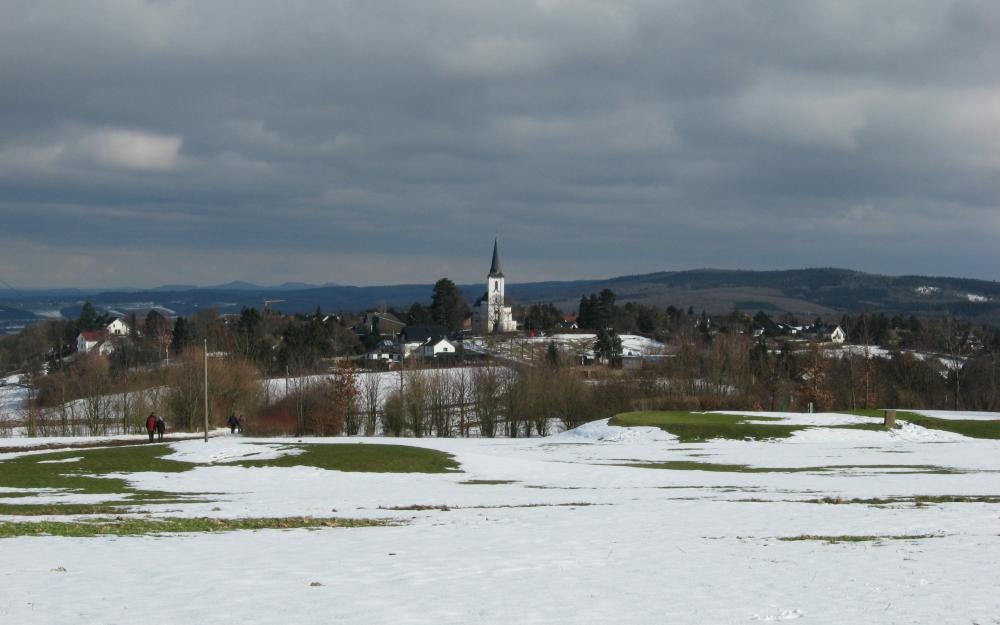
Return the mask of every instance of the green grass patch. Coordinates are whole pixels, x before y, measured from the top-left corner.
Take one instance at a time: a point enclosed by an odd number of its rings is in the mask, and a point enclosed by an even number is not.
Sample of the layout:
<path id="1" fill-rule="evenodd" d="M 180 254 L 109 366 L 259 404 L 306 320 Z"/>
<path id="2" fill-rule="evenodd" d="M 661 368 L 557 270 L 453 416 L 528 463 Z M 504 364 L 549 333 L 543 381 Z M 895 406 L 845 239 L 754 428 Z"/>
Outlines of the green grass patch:
<path id="1" fill-rule="evenodd" d="M 1000 503 L 1000 496 L 963 496 L 941 495 L 939 496 L 916 496 L 911 498 L 914 503 L 921 504 L 952 503 L 989 503 L 991 504 Z"/>
<path id="2" fill-rule="evenodd" d="M 680 411 L 646 411 L 624 413 L 614 416 L 608 424 L 625 427 L 654 426 L 677 436 L 680 442 L 702 442 L 716 438 L 764 440 L 789 437 L 795 432 L 813 426 L 765 423 L 769 421 L 781 421 L 776 417 L 761 417 Z M 1000 420 L 968 420 L 935 418 L 908 411 L 897 411 L 896 418 L 930 429 L 947 431 L 974 438 L 991 439 L 1000 439 Z M 875 409 L 840 411 L 840 414 L 869 417 L 879 422 L 823 426 L 832 428 L 865 430 L 883 432 L 887 430 L 881 423 L 883 412 Z"/>
<path id="3" fill-rule="evenodd" d="M 719 438 L 741 440 L 763 440 L 789 437 L 795 432 L 810 426 L 768 423 L 772 421 L 782 421 L 777 417 L 759 417 L 683 411 L 643 411 L 618 414 L 611 418 L 609 425 L 626 427 L 647 426 L 657 427 L 678 437 L 680 442 L 701 442 Z"/>
<path id="4" fill-rule="evenodd" d="M 201 503 L 211 503 L 213 500 L 202 498 L 207 493 L 187 494 L 168 494 L 146 491 L 137 491 L 127 499 L 107 501 L 99 503 L 63 503 L 53 502 L 32 504 L 0 503 L 0 515 L 22 516 L 70 515 L 133 514 L 147 512 L 136 507 L 140 505 L 155 505 Z"/>
<path id="5" fill-rule="evenodd" d="M 640 463 L 628 463 L 616 466 L 625 466 L 637 468 L 685 471 L 699 471 L 747 473 L 796 472 L 800 469 L 793 469 L 758 467 L 753 467 L 748 465 L 711 463 L 696 461 L 685 460 L 682 461 L 646 462 Z"/>
<path id="6" fill-rule="evenodd" d="M 0 461 L 0 487 L 26 489 L 21 492 L 3 492 L 4 499 L 41 494 L 46 491 L 107 495 L 112 500 L 97 504 L 28 504 L 0 503 L 0 514 L 29 516 L 52 515 L 123 514 L 129 506 L 201 502 L 212 501 L 205 496 L 218 493 L 175 493 L 134 488 L 124 479 L 114 475 L 145 472 L 167 474 L 184 472 L 201 465 L 165 459 L 173 450 L 166 444 L 145 444 L 110 448 L 76 449 L 49 453 L 24 455 Z M 459 467 L 451 455 L 439 451 L 400 445 L 307 444 L 295 446 L 303 453 L 271 460 L 249 460 L 231 463 L 243 466 L 271 466 L 276 467 L 307 466 L 342 471 L 439 473 L 456 471 Z M 65 459 L 76 459 L 71 462 L 57 462 Z"/>
<path id="7" fill-rule="evenodd" d="M 803 472 L 826 473 L 849 469 L 880 470 L 892 470 L 896 473 L 916 473 L 951 474 L 961 472 L 934 465 L 886 465 L 882 464 L 862 465 L 838 465 L 799 467 L 760 467 L 738 464 L 724 464 L 685 460 L 677 461 L 630 463 L 615 466 L 627 466 L 637 468 L 674 470 L 746 473 L 799 473 Z"/>
<path id="8" fill-rule="evenodd" d="M 0 486 L 38 490 L 49 489 L 94 494 L 124 494 L 166 497 L 175 496 L 153 491 L 140 491 L 130 488 L 124 479 L 106 476 L 117 473 L 153 472 L 172 473 L 187 471 L 197 465 L 189 463 L 162 459 L 173 450 L 165 444 L 65 451 L 41 454 L 31 454 L 0 461 Z M 76 462 L 59 463 L 45 462 L 80 457 Z"/>
<path id="9" fill-rule="evenodd" d="M 913 535 L 849 535 L 835 536 L 813 535 L 803 535 L 787 537 L 778 537 L 778 540 L 785 541 L 819 541 L 833 544 L 847 542 L 879 542 L 889 540 L 916 540 L 941 537 L 941 534 L 915 534 Z"/>
<path id="10" fill-rule="evenodd" d="M 46 489 L 93 494 L 125 494 L 135 501 L 152 502 L 189 501 L 185 495 L 155 491 L 144 491 L 130 488 L 124 479 L 110 476 L 114 474 L 146 472 L 165 473 L 180 473 L 202 465 L 163 458 L 173 450 L 166 444 L 147 445 L 66 451 L 18 456 L 0 462 L 0 486 L 35 491 Z M 458 466 L 451 455 L 438 451 L 402 445 L 386 445 L 310 444 L 296 446 L 303 450 L 301 454 L 269 460 L 249 460 L 231 463 L 243 466 L 311 466 L 330 470 L 382 472 L 444 472 L 457 470 Z M 28 493 L 8 492 L 3 494 L 6 498 Z M 68 458 L 80 458 L 73 462 L 51 462 Z"/>
<path id="11" fill-rule="evenodd" d="M 928 429 L 947 431 L 973 438 L 990 439 L 1000 439 L 1000 420 L 978 420 L 944 419 L 926 416 L 910 411 L 896 411 L 896 420 L 904 420 Z M 845 413 L 862 416 L 882 417 L 882 411 L 869 409 L 870 410 L 852 410 Z"/>
<path id="12" fill-rule="evenodd" d="M 0 504 L 0 515 L 23 516 L 90 515 L 103 515 L 128 513 L 127 505 L 118 505 L 105 503 L 99 504 L 81 504 L 77 503 L 63 504 L 47 503 L 43 504 Z"/>
<path id="13" fill-rule="evenodd" d="M 191 492 L 181 493 L 154 491 L 135 490 L 130 492 L 127 501 L 115 502 L 127 505 L 133 505 L 138 503 L 147 504 L 171 504 L 194 503 L 209 503 L 215 500 L 209 497 L 226 494 L 218 492 Z"/>
<path id="14" fill-rule="evenodd" d="M 570 508 L 596 506 L 604 506 L 615 505 L 608 503 L 571 502 L 567 503 L 542 503 L 510 504 L 455 506 L 450 506 L 443 504 L 414 504 L 402 506 L 379 506 L 378 510 L 405 511 L 448 511 L 464 509 L 509 509 L 532 508 L 559 507 L 566 507 Z"/>
<path id="15" fill-rule="evenodd" d="M 825 426 L 834 429 L 848 429 L 870 431 L 885 432 L 894 428 L 888 428 L 880 423 L 855 423 L 853 424 L 849 424 Z M 897 424 L 896 429 L 900 426 Z"/>
<path id="16" fill-rule="evenodd" d="M 404 511 L 449 511 L 452 509 L 450 506 L 442 504 L 409 504 L 411 505 L 399 506 L 379 506 L 379 510 Z"/>
<path id="17" fill-rule="evenodd" d="M 376 519 L 356 519 L 297 517 L 222 519 L 204 517 L 198 518 L 178 518 L 169 517 L 160 519 L 144 518 L 106 518 L 75 522 L 0 522 L 0 538 L 23 536 L 56 536 L 75 537 L 120 536 L 201 532 L 225 532 L 230 531 L 276 529 L 369 527 L 387 525 L 391 521 Z"/>
<path id="18" fill-rule="evenodd" d="M 248 467 L 283 467 L 306 466 L 330 470 L 350 472 L 395 473 L 446 473 L 459 471 L 459 466 L 452 455 L 444 452 L 414 446 L 381 444 L 304 444 L 293 446 L 302 450 L 300 454 L 283 456 L 275 459 L 235 461 L 227 464 Z"/>
<path id="19" fill-rule="evenodd" d="M 206 503 L 214 493 L 175 493 L 134 488 L 124 479 L 112 475 L 145 472 L 167 474 L 183 472 L 202 465 L 165 459 L 173 450 L 167 445 L 153 444 L 54 452 L 19 456 L 0 462 L 0 486 L 27 490 L 1 493 L 7 498 L 43 495 L 45 491 L 107 495 L 108 500 L 100 503 L 50 503 L 38 504 L 0 503 L 0 515 L 20 516 L 79 515 L 124 515 L 135 511 L 135 507 L 164 504 Z M 342 471 L 439 473 L 456 471 L 459 467 L 451 455 L 438 451 L 401 445 L 321 444 L 296 445 L 303 453 L 271 460 L 248 460 L 231 463 L 243 466 L 267 466 L 278 467 L 305 466 Z M 48 523 L 30 524 L 26 528 L 10 522 L 6 525 L 9 535 L 48 533 L 59 535 L 134 534 L 182 531 L 215 531 L 219 529 L 262 529 L 266 526 L 247 526 L 248 520 L 222 523 L 211 519 L 198 520 L 193 527 L 206 527 L 210 529 L 186 529 L 181 520 L 169 519 L 128 521 L 119 519 L 112 523 L 85 524 L 82 528 Z M 296 527 L 306 527 L 331 521 L 298 519 Z M 283 527 L 276 518 L 257 521 L 269 527 Z M 77 459 L 71 462 L 57 462 L 71 458 Z"/>
<path id="20" fill-rule="evenodd" d="M 518 480 L 482 479 L 469 479 L 458 483 L 466 485 L 500 485 L 513 484 L 518 482 Z"/>
<path id="21" fill-rule="evenodd" d="M 802 500 L 806 503 L 831 504 L 837 505 L 841 504 L 886 505 L 905 503 L 920 505 L 947 503 L 984 503 L 993 504 L 1000 503 L 1000 496 L 970 496 L 939 495 L 935 496 L 916 496 L 881 498 L 857 498 L 845 499 L 838 497 L 826 497 L 819 499 Z"/>

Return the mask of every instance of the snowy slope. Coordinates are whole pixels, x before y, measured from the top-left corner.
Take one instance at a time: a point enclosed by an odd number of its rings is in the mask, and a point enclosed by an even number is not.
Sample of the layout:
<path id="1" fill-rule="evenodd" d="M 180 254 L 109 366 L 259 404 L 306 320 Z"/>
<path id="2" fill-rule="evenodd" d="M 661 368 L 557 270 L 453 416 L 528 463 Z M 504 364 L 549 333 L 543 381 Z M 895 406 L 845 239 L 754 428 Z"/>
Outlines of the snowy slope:
<path id="1" fill-rule="evenodd" d="M 981 503 L 864 505 L 803 503 L 810 499 L 931 495 L 1000 495 L 1000 441 L 817 427 L 778 441 L 718 441 L 684 444 L 656 428 L 617 428 L 599 420 L 572 431 L 541 439 L 397 439 L 390 441 L 454 453 L 464 472 L 437 475 L 344 473 L 310 468 L 242 468 L 217 464 L 227 459 L 287 453 L 291 441 L 221 437 L 173 444 L 176 458 L 205 465 L 182 474 L 130 474 L 135 486 L 183 492 L 220 493 L 213 502 L 147 506 L 153 514 L 237 516 L 330 515 L 397 519 L 405 524 L 391 527 L 88 539 L 22 538 L 1 540 L 0 622 L 20 623 L 568 623 L 577 624 L 748 623 L 800 619 L 805 623 L 992 623 L 1000 614 L 1000 504 Z M 811 471 L 760 473 L 634 468 L 623 463 L 677 460 L 770 467 L 818 467 Z M 840 543 L 777 540 L 802 535 L 930 535 L 934 538 Z M 832 426 L 836 415 L 784 415 L 790 422 Z M 316 439 L 329 444 L 374 444 L 388 439 Z M 448 506 L 447 510 L 404 511 L 384 508 L 414 505 Z M 136 587 L 154 577 L 162 592 L 144 594 Z M 935 466 L 955 472 L 920 473 L 904 466 Z M 468 485 L 469 480 L 504 480 L 510 483 Z"/>

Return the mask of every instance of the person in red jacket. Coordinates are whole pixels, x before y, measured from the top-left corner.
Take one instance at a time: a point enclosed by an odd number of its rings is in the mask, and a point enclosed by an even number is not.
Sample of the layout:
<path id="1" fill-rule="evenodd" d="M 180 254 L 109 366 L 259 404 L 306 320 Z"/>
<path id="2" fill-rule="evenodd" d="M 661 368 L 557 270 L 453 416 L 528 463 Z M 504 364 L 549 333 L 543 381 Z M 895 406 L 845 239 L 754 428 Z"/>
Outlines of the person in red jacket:
<path id="1" fill-rule="evenodd" d="M 150 413 L 146 420 L 146 427 L 148 434 L 149 438 L 149 442 L 153 442 L 156 429 L 156 423 L 157 419 L 154 413 Z"/>

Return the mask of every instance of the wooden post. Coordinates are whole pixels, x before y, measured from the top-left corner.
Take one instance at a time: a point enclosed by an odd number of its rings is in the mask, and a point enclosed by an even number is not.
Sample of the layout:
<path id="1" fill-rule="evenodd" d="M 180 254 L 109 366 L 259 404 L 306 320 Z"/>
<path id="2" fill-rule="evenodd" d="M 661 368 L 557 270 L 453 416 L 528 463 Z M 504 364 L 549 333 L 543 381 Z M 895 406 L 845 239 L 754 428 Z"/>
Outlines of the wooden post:
<path id="1" fill-rule="evenodd" d="M 883 409 L 884 419 L 884 427 L 889 428 L 895 427 L 896 413 L 896 409 Z"/>

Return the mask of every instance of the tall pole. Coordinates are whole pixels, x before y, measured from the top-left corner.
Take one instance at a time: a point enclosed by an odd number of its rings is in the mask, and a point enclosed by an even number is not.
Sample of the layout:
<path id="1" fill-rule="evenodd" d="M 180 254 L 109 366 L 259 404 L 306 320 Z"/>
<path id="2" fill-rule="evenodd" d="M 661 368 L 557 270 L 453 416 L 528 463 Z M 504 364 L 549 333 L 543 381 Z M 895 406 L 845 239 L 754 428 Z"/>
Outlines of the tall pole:
<path id="1" fill-rule="evenodd" d="M 400 396 L 400 408 L 403 412 L 402 417 L 405 423 L 406 409 L 407 411 L 404 390 L 404 374 L 403 369 L 405 358 L 405 342 L 401 342 L 400 347 L 399 374 L 399 382 L 400 386 L 399 390 Z"/>
<path id="2" fill-rule="evenodd" d="M 208 440 L 209 414 L 208 383 L 208 362 L 207 339 L 206 337 L 204 340 L 204 409 L 204 440 L 207 444 Z"/>

